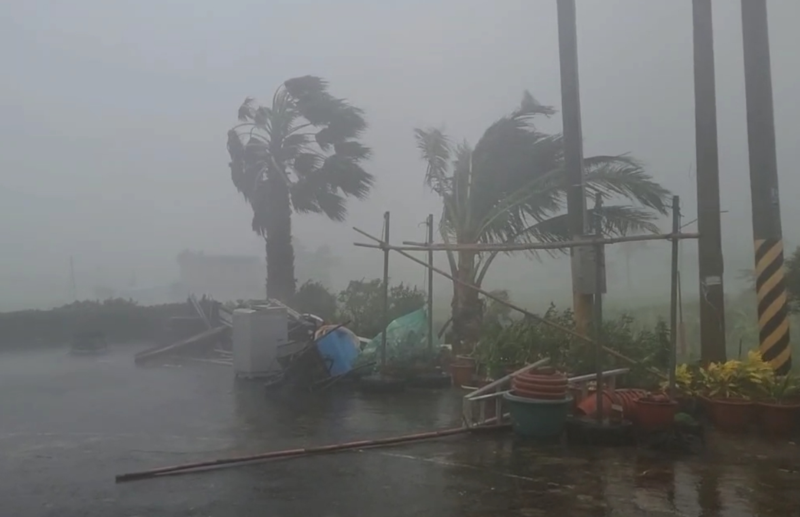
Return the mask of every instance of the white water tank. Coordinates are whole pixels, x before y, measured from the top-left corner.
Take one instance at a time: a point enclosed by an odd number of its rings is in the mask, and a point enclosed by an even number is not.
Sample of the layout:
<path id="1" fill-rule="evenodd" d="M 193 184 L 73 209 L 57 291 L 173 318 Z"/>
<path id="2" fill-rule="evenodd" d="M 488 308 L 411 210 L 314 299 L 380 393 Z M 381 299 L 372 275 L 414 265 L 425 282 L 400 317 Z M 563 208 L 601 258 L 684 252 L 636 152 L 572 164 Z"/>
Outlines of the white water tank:
<path id="1" fill-rule="evenodd" d="M 234 368 L 237 376 L 250 377 L 268 376 L 280 372 L 281 368 L 277 360 L 278 347 L 287 344 L 288 338 L 288 318 L 286 309 L 281 307 L 265 307 L 256 309 L 234 309 L 232 328 L 233 342 Z"/>

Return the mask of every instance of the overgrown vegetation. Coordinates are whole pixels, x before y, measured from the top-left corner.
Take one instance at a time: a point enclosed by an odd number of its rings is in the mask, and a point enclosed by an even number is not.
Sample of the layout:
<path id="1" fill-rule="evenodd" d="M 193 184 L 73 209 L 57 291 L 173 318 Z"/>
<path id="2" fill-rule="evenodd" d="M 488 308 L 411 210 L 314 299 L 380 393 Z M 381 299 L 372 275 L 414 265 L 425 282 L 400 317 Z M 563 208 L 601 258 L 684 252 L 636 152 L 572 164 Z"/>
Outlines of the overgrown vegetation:
<path id="1" fill-rule="evenodd" d="M 132 301 L 118 298 L 101 301 L 80 301 L 49 310 L 30 310 L 0 313 L 0 348 L 5 349 L 35 345 L 48 346 L 59 345 L 71 340 L 75 333 L 89 330 L 102 332 L 111 341 L 117 342 L 134 341 L 152 341 L 160 338 L 170 318 L 176 316 L 189 316 L 189 309 L 185 303 L 150 306 L 141 306 Z"/>
<path id="2" fill-rule="evenodd" d="M 348 327 L 360 336 L 371 338 L 383 331 L 383 281 L 379 279 L 366 280 L 362 279 L 350 281 L 346 289 L 335 295 L 316 282 L 308 282 L 299 288 L 294 300 L 294 308 L 299 311 L 315 314 L 329 321 L 350 321 Z M 389 287 L 389 308 L 388 317 L 390 321 L 421 308 L 425 305 L 425 293 L 414 286 L 400 284 Z"/>
<path id="3" fill-rule="evenodd" d="M 594 350 L 591 345 L 549 325 L 525 318 L 506 324 L 493 323 L 485 326 L 475 351 L 476 361 L 491 375 L 496 376 L 509 367 L 521 366 L 549 356 L 553 365 L 573 375 L 587 374 L 595 371 Z M 670 343 L 669 327 L 662 321 L 657 321 L 651 328 L 640 328 L 632 316 L 624 315 L 604 322 L 602 342 L 629 357 L 642 362 L 643 366 L 630 366 L 605 353 L 601 356 L 603 370 L 621 367 L 630 367 L 632 371 L 622 379 L 629 386 L 652 387 L 658 380 L 645 370 L 648 366 L 665 372 L 668 366 Z M 547 319 L 567 329 L 576 330 L 572 310 L 559 310 L 552 304 L 544 315 Z"/>

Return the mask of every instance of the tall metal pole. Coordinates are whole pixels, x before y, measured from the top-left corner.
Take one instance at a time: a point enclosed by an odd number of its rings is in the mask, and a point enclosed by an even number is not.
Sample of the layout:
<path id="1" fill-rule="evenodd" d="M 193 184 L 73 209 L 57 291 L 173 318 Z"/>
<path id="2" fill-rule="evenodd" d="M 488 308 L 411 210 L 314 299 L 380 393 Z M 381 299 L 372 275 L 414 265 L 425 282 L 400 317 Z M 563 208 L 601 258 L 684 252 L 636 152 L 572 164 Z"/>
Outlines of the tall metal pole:
<path id="1" fill-rule="evenodd" d="M 383 320 L 383 330 L 381 336 L 381 360 L 382 374 L 385 369 L 386 363 L 387 329 L 390 322 L 389 319 L 389 258 L 390 250 L 388 246 L 390 242 L 390 214 L 387 210 L 384 215 L 384 238 L 383 242 L 384 246 L 383 281 L 383 290 L 382 294 L 383 300 L 382 314 Z"/>
<path id="2" fill-rule="evenodd" d="M 788 373 L 791 368 L 790 330 L 783 268 L 784 264 L 775 137 L 767 11 L 766 0 L 741 0 L 742 19 L 750 176 L 757 299 L 758 303 L 759 346 L 764 358 L 780 373 Z"/>
<path id="3" fill-rule="evenodd" d="M 719 173 L 713 32 L 711 0 L 693 0 L 694 79 L 697 177 L 697 220 L 700 237 L 698 241 L 700 328 L 701 358 L 703 364 L 726 361 L 726 342 L 723 273 L 724 269 L 721 240 Z"/>
<path id="4" fill-rule="evenodd" d="M 604 244 L 595 244 L 594 255 L 594 261 L 595 269 L 594 273 L 595 289 L 593 313 L 593 323 L 595 344 L 594 351 L 595 359 L 597 398 L 596 409 L 598 422 L 603 422 L 603 369 L 602 362 L 603 352 L 602 347 L 603 303 L 602 294 L 603 290 L 604 266 L 603 260 L 604 254 Z M 602 224 L 603 220 L 601 215 L 602 203 L 602 195 L 597 193 L 595 199 L 595 208 L 594 233 L 596 238 L 603 238 Z"/>
<path id="5" fill-rule="evenodd" d="M 668 380 L 669 378 L 669 396 L 675 399 L 675 377 L 676 373 L 678 332 L 678 300 L 679 278 L 679 241 L 676 237 L 672 239 L 671 273 L 670 314 L 670 347 Z M 675 235 L 680 232 L 680 200 L 679 196 L 673 196 L 672 203 L 672 212 L 673 216 L 672 233 Z"/>
<path id="6" fill-rule="evenodd" d="M 557 0 L 558 27 L 564 147 L 564 164 L 566 175 L 570 184 L 567 195 L 568 222 L 572 239 L 578 238 L 585 234 L 587 225 L 584 180 L 582 134 L 578 62 L 576 13 L 575 0 Z M 573 260 L 572 276 L 573 292 L 573 307 L 577 328 L 580 333 L 587 335 L 592 311 L 592 295 L 585 292 L 587 287 L 581 285 L 581 276 L 585 276 L 585 263 L 580 259 L 582 250 L 570 249 Z"/>
<path id="7" fill-rule="evenodd" d="M 427 301 L 428 307 L 427 322 L 428 326 L 427 331 L 428 347 L 429 351 L 433 350 L 433 271 L 433 249 L 428 249 L 428 263 L 429 265 L 427 273 L 427 295 L 428 297 Z M 427 221 L 427 231 L 428 229 L 427 239 L 428 245 L 433 244 L 434 240 L 433 214 L 429 214 Z"/>

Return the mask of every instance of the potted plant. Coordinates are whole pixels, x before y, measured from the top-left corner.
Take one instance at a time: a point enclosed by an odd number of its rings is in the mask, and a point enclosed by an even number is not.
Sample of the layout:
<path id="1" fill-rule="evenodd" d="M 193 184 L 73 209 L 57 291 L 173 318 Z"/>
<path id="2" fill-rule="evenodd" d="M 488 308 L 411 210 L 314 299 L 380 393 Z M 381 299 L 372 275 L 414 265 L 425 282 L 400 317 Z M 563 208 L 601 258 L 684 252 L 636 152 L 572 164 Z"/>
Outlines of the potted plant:
<path id="1" fill-rule="evenodd" d="M 661 431 L 672 427 L 674 423 L 674 418 L 678 408 L 678 403 L 667 395 L 663 393 L 649 393 L 643 397 L 636 400 L 636 424 L 642 431 L 649 432 Z"/>
<path id="2" fill-rule="evenodd" d="M 800 383 L 796 377 L 790 374 L 783 376 L 773 374 L 764 378 L 761 384 L 764 398 L 757 403 L 761 411 L 759 420 L 762 428 L 765 433 L 771 436 L 785 437 L 791 435 L 795 428 L 800 410 Z"/>
<path id="3" fill-rule="evenodd" d="M 756 406 L 751 399 L 761 391 L 761 384 L 766 376 L 770 375 L 772 369 L 761 357 L 759 351 L 750 351 L 745 361 L 731 360 L 724 363 L 711 363 L 704 369 L 699 370 L 702 393 L 707 405 L 709 416 L 713 424 L 722 431 L 733 432 L 743 432 L 754 419 Z"/>

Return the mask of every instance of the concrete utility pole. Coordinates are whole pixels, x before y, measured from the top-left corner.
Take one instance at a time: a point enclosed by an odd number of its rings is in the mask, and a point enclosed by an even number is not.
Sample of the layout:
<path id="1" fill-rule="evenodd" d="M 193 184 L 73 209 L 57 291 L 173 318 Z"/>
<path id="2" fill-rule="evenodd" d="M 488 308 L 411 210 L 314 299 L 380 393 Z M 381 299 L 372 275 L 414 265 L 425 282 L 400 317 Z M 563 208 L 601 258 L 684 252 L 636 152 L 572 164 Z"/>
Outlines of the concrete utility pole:
<path id="1" fill-rule="evenodd" d="M 784 260 L 779 198 L 769 42 L 766 0 L 741 0 L 748 137 L 752 212 L 760 349 L 764 358 L 780 373 L 788 373 L 791 368 L 790 332 L 783 266 Z"/>
<path id="2" fill-rule="evenodd" d="M 701 363 L 722 362 L 726 361 L 726 343 L 723 274 L 724 268 L 721 241 L 721 235 L 718 149 L 712 11 L 711 0 L 693 0 L 694 79 L 697 176 L 697 217 L 699 237 L 698 246 L 700 302 Z"/>
<path id="3" fill-rule="evenodd" d="M 568 220 L 572 239 L 581 238 L 586 233 L 587 219 L 584 180 L 581 114 L 578 63 L 576 12 L 575 0 L 557 0 L 559 47 L 565 172 L 570 183 L 567 197 Z M 593 299 L 593 282 L 587 273 L 590 269 L 583 259 L 587 256 L 587 249 L 574 248 L 571 250 L 572 262 L 573 306 L 577 329 L 582 335 L 587 335 L 591 327 Z"/>

